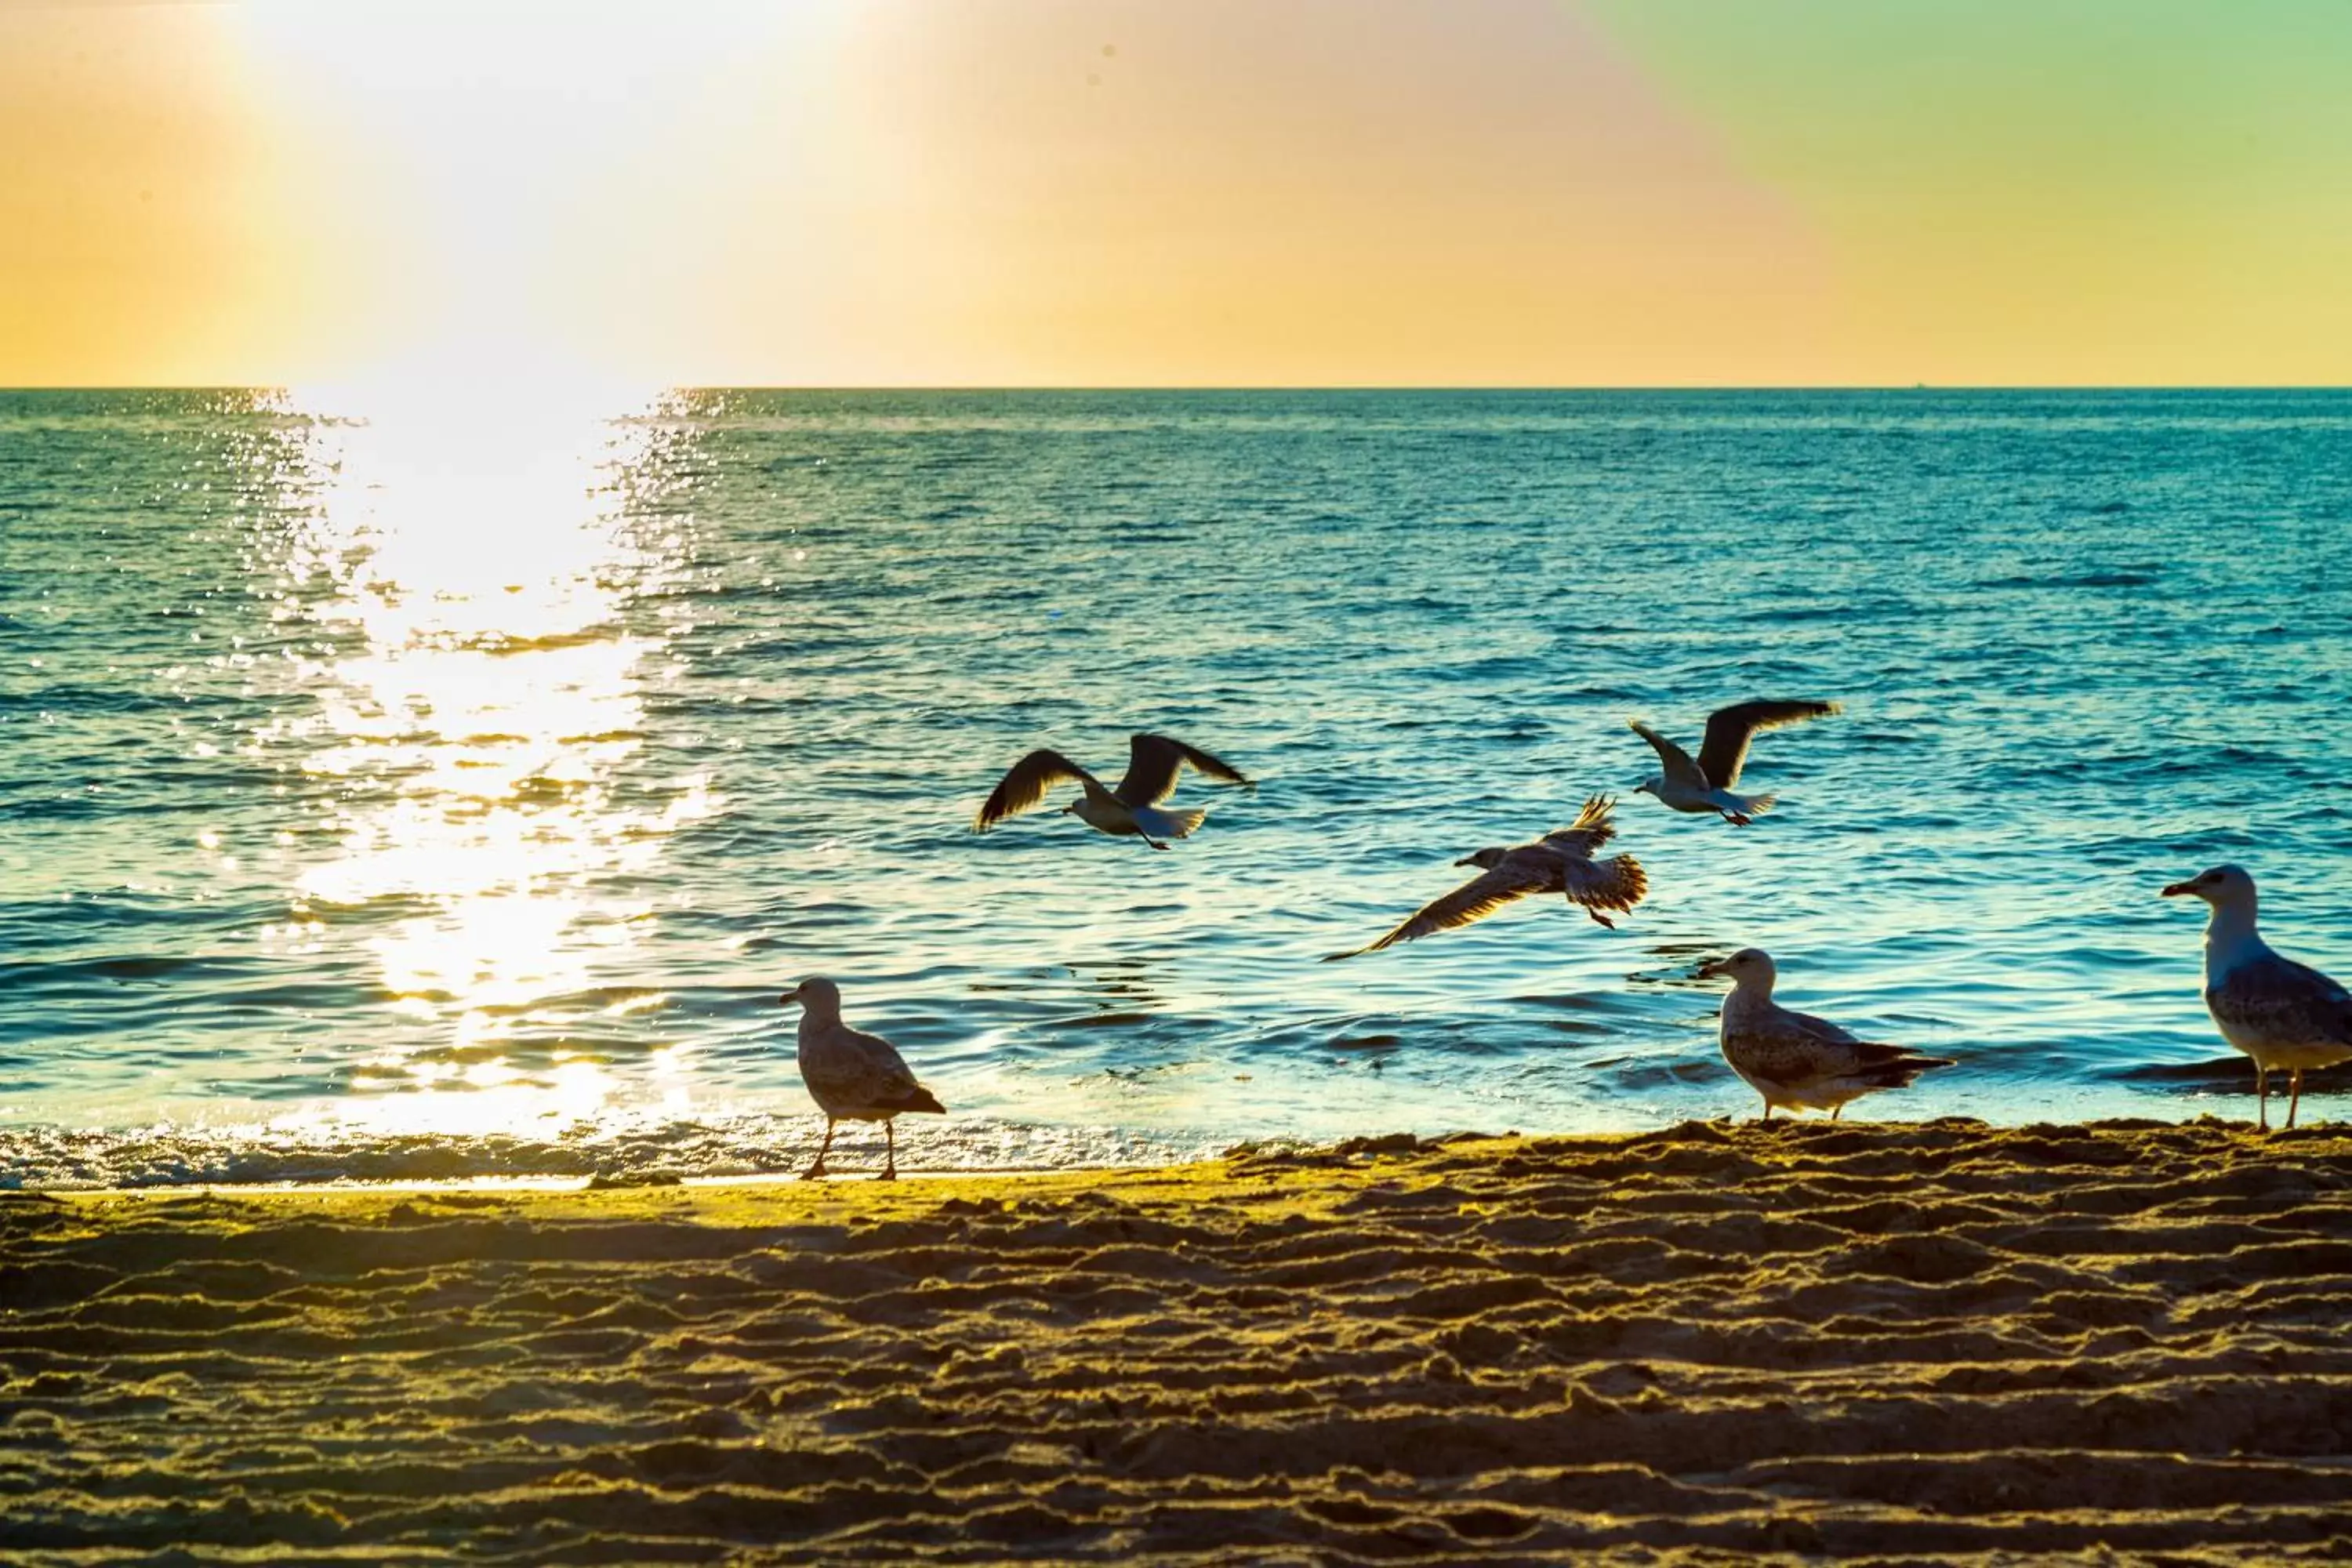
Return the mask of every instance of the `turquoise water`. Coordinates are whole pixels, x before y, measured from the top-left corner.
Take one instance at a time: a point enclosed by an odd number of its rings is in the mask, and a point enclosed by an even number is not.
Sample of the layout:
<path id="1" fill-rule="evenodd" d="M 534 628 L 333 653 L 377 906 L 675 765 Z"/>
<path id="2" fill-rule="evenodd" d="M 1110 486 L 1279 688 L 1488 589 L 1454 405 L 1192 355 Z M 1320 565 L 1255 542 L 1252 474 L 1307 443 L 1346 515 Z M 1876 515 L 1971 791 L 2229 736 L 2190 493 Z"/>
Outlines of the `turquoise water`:
<path id="1" fill-rule="evenodd" d="M 0 1146 L 10 1181 L 793 1169 L 821 1128 L 799 1087 L 779 992 L 811 973 L 840 980 L 851 1020 L 891 1037 L 955 1113 L 906 1123 L 908 1166 L 1146 1160 L 1263 1136 L 1626 1128 L 1754 1109 L 1716 1055 L 1700 958 L 1755 943 L 1780 960 L 1784 1000 L 1960 1063 L 1864 1115 L 2245 1114 L 2251 1074 L 2215 1037 L 2198 996 L 2200 913 L 2155 889 L 2224 858 L 2254 870 L 2281 950 L 2352 973 L 2352 801 L 2344 774 L 2352 674 L 2352 395 L 2326 394 L 678 394 L 623 417 L 475 397 L 384 413 L 247 394 L 0 394 Z M 1541 832 L 1607 789 L 1654 891 L 1613 933 L 1548 901 L 1391 952 L 1326 965 L 1454 883 L 1467 850 Z M 1042 743 L 1117 773 L 1130 729 L 1165 729 L 1264 778 L 1255 794 L 1185 783 L 1208 826 L 1165 855 L 1044 812 L 975 837 L 967 820 L 1006 764 Z M 1843 716 L 1762 737 L 1742 786 L 1783 797 L 1753 828 L 1672 814 L 1631 789 L 1653 765 L 1628 716 L 1693 742 L 1710 706 L 1761 695 L 1839 698 Z"/>

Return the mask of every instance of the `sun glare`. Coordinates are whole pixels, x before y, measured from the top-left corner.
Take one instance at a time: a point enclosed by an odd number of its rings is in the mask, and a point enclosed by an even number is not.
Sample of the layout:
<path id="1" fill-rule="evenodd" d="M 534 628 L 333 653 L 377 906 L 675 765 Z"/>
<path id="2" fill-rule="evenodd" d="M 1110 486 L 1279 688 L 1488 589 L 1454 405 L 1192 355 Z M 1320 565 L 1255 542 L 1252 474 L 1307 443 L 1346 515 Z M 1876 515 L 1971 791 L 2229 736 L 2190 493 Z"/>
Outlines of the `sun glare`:
<path id="1" fill-rule="evenodd" d="M 364 923 L 387 1010 L 406 1026 L 356 1077 L 360 1089 L 425 1091 L 315 1109 L 404 1131 L 488 1131 L 593 1114 L 616 1089 L 601 1063 L 563 1045 L 585 1019 L 628 1008 L 597 990 L 600 961 L 625 956 L 646 906 L 605 891 L 615 878 L 648 868 L 669 833 L 710 807 L 705 781 L 689 777 L 630 785 L 622 775 L 645 742 L 639 667 L 660 653 L 660 634 L 625 625 L 625 596 L 656 584 L 673 563 L 630 534 L 614 503 L 614 485 L 657 432 L 583 414 L 580 398 L 421 380 L 379 384 L 377 409 L 361 418 L 348 401 L 318 402 L 311 467 L 327 530 L 319 557 L 338 578 L 337 618 L 361 632 L 356 649 L 317 673 L 307 768 L 352 804 L 341 816 L 341 853 L 302 876 L 285 940 L 302 941 L 338 921 Z M 510 1047 L 528 1042 L 532 1065 L 519 1066 Z"/>
<path id="2" fill-rule="evenodd" d="M 725 140 L 711 133 L 719 104 L 742 100 L 740 77 L 776 41 L 791 8 L 722 1 L 671 8 L 640 5 L 314 4 L 310 0 L 257 0 L 239 9 L 252 68 L 287 128 L 288 182 L 300 192 L 305 218 L 290 242 L 326 253 L 312 272 L 355 294 L 336 315 L 359 334 L 323 362 L 324 374 L 382 387 L 480 379 L 535 393 L 601 381 L 674 302 L 664 298 L 684 200 Z"/>

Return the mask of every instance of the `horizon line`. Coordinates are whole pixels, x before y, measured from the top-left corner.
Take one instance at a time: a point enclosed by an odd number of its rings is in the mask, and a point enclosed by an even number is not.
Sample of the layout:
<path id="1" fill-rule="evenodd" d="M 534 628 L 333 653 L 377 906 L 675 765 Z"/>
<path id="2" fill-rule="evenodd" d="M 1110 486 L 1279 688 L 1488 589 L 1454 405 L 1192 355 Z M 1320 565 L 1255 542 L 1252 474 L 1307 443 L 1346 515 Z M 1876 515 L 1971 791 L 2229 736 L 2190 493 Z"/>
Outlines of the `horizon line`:
<path id="1" fill-rule="evenodd" d="M 659 383 L 659 392 L 872 394 L 876 393 L 980 394 L 1034 393 L 1480 393 L 1501 394 L 1622 393 L 1825 393 L 1899 392 L 2106 393 L 2352 392 L 2352 381 L 2336 382 L 2079 383 L 1916 382 L 1908 383 Z M 286 392 L 315 382 L 76 383 L 0 384 L 0 395 L 32 393 L 163 393 Z"/>

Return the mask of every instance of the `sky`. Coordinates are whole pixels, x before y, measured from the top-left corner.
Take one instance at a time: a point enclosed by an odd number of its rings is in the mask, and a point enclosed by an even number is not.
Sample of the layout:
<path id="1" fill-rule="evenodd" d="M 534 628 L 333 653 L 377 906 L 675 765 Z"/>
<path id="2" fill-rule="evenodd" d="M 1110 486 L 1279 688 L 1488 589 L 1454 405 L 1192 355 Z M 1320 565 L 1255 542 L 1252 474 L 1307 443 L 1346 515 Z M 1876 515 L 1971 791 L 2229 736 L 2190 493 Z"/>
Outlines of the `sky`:
<path id="1" fill-rule="evenodd" d="M 0 0 L 0 385 L 259 384 L 498 378 L 657 385 L 1233 385 L 2336 384 L 2352 370 L 2352 4 L 2343 0 L 1979 0 L 1953 5 L 1856 0 L 577 0 L 572 4 L 260 0 L 219 4 Z"/>

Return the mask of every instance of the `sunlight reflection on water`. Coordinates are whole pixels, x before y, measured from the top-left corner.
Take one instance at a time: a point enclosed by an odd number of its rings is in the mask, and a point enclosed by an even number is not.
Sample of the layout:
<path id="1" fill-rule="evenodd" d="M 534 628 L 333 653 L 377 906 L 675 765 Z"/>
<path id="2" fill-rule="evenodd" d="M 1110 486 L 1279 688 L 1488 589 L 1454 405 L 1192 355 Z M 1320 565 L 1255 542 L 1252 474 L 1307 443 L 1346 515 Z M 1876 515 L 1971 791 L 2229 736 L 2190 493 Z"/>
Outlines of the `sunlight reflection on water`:
<path id="1" fill-rule="evenodd" d="M 551 420 L 562 401 L 425 398 L 370 417 L 321 423 L 309 453 L 339 591 L 322 616 L 353 623 L 362 648 L 322 670 L 304 771 L 319 778 L 366 778 L 389 787 L 335 821 L 340 853 L 299 875 L 294 934 L 342 910 L 405 900 L 413 910 L 367 942 L 380 973 L 380 1005 L 405 1025 L 351 1077 L 356 1100 L 317 1101 L 298 1110 L 387 1131 L 466 1133 L 590 1120 L 612 1104 L 621 1088 L 593 1050 L 533 1037 L 563 1033 L 604 963 L 625 961 L 650 903 L 614 893 L 616 879 L 652 868 L 669 832 L 713 809 L 707 775 L 682 779 L 656 809 L 619 802 L 615 780 L 644 738 L 641 668 L 664 655 L 664 638 L 624 630 L 621 595 L 662 567 L 625 526 L 618 503 L 637 450 L 664 433 L 584 416 Z M 684 1053 L 668 1042 L 655 1047 L 651 1094 L 669 1109 L 685 1109 Z M 618 1017 L 645 1006 L 625 998 L 601 1010 Z"/>

